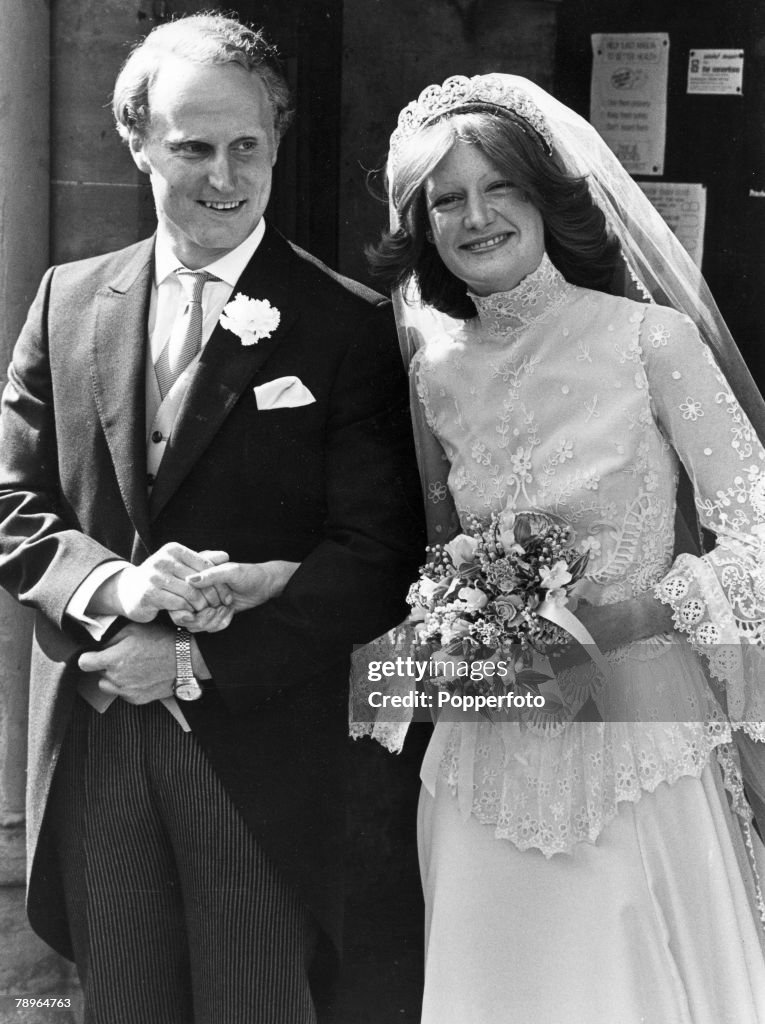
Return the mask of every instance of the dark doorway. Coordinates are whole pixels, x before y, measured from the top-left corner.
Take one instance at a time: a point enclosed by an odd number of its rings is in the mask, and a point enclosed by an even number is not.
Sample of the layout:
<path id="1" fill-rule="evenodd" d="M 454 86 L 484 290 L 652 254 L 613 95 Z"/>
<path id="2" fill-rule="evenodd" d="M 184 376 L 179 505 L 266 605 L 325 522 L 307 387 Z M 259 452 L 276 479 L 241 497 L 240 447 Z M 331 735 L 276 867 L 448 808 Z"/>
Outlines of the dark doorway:
<path id="1" fill-rule="evenodd" d="M 339 175 L 342 33 L 343 0 L 266 0 L 262 2 L 239 2 L 234 8 L 242 19 L 263 28 L 269 38 L 279 49 L 296 104 L 295 122 L 283 141 L 275 172 L 273 192 L 267 216 L 288 237 L 334 267 L 337 263 L 338 185 Z"/>
<path id="2" fill-rule="evenodd" d="M 561 3 L 555 73 L 555 95 L 585 116 L 589 116 L 589 89 L 592 64 L 591 34 L 595 32 L 668 32 L 670 40 L 665 173 L 658 181 L 703 183 L 707 188 L 707 215 L 702 269 L 722 313 L 761 387 L 765 385 L 765 360 L 761 354 L 762 323 L 765 310 L 765 67 L 765 3 L 761 0 L 677 0 L 669 5 L 665 0 L 625 0 L 617 5 L 610 0 L 565 0 Z M 742 96 L 688 95 L 687 86 L 689 50 L 696 48 L 744 50 L 744 79 Z"/>

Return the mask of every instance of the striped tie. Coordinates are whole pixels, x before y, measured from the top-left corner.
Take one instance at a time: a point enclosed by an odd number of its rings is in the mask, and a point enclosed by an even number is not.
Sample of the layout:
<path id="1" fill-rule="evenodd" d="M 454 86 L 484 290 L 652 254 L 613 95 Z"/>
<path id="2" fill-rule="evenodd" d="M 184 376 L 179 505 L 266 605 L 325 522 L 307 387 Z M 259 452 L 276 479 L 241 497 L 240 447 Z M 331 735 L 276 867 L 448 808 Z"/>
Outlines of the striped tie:
<path id="1" fill-rule="evenodd" d="M 155 370 L 161 397 L 163 401 L 177 379 L 197 354 L 201 346 L 203 321 L 202 298 L 204 286 L 208 281 L 218 280 L 215 276 L 203 271 L 191 271 L 180 267 L 175 272 L 187 296 L 187 304 L 173 326 L 170 338 L 156 361 Z"/>

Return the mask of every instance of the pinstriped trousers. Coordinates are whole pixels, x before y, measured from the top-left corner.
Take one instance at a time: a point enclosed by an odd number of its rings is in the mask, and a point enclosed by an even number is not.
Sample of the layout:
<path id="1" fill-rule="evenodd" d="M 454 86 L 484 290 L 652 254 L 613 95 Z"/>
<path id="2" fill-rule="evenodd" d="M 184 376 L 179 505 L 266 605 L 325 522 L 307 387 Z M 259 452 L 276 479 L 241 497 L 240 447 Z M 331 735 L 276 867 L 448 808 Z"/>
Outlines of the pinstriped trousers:
<path id="1" fill-rule="evenodd" d="M 101 716 L 79 698 L 57 767 L 49 809 L 57 843 L 76 960 L 84 992 L 86 1024 L 315 1024 L 316 1016 L 307 976 L 318 933 L 311 917 L 266 858 L 229 799 L 192 734 L 184 732 L 160 703 L 134 706 L 118 700 Z"/>

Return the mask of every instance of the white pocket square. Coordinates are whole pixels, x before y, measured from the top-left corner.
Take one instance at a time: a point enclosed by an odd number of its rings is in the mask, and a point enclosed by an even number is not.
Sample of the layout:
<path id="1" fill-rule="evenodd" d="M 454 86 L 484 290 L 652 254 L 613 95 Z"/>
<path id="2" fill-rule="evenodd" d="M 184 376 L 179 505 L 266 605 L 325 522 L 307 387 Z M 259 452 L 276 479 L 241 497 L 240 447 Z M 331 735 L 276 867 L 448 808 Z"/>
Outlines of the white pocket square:
<path id="1" fill-rule="evenodd" d="M 307 387 L 295 376 L 285 376 L 252 388 L 260 411 L 278 408 L 284 408 L 304 406 L 315 402 L 315 398 Z"/>

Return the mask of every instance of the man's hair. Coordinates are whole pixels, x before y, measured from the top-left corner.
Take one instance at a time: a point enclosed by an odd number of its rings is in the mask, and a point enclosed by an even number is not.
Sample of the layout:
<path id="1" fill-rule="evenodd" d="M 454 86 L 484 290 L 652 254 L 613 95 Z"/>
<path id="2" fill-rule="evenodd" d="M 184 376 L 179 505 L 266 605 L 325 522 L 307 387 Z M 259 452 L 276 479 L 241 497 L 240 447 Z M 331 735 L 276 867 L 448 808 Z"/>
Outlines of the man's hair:
<path id="1" fill-rule="evenodd" d="M 397 153 L 388 184 L 400 227 L 394 231 L 385 231 L 380 242 L 366 251 L 372 272 L 391 287 L 403 286 L 414 277 L 424 302 L 449 315 L 463 320 L 475 316 L 475 306 L 467 294 L 467 285 L 447 269 L 433 244 L 427 240 L 429 222 L 424 193 L 424 182 L 455 143 L 463 142 L 477 147 L 541 214 L 544 224 L 545 248 L 551 260 L 570 283 L 609 292 L 619 267 L 620 242 L 608 232 L 603 212 L 593 202 L 586 180 L 567 174 L 526 123 L 509 112 L 494 107 L 453 114 L 416 133 Z"/>
<path id="2" fill-rule="evenodd" d="M 144 135 L 150 120 L 149 91 L 164 60 L 172 56 L 205 65 L 237 64 L 258 76 L 266 89 L 272 107 L 276 142 L 280 140 L 289 126 L 293 112 L 290 93 L 279 63 L 276 49 L 266 40 L 262 32 L 221 14 L 210 13 L 183 17 L 154 28 L 130 53 L 116 80 L 112 103 L 117 130 L 125 142 L 132 132 Z"/>

